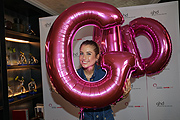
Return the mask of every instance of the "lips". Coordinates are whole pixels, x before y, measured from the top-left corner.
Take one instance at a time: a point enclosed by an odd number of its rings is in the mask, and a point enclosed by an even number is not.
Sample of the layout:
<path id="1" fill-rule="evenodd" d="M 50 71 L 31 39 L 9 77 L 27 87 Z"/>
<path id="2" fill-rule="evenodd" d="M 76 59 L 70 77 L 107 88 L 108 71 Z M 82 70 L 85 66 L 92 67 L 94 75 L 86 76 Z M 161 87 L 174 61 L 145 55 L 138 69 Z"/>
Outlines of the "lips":
<path id="1" fill-rule="evenodd" d="M 82 63 L 82 66 L 86 67 L 85 66 L 89 63 L 86 61 L 82 61 L 81 65 Z"/>
<path id="2" fill-rule="evenodd" d="M 83 64 L 87 64 L 89 62 L 83 61 L 82 62 Z"/>

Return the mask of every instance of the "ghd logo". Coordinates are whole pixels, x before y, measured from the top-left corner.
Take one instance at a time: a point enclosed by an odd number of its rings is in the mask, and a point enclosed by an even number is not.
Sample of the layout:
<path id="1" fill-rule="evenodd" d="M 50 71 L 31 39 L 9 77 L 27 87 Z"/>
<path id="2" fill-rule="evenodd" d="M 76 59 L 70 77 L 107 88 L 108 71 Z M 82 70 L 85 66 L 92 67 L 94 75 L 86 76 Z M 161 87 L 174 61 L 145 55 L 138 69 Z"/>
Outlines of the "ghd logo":
<path id="1" fill-rule="evenodd" d="M 122 14 L 124 18 L 135 18 L 135 16 L 131 16 L 127 13 L 124 13 Z"/>
<path id="2" fill-rule="evenodd" d="M 158 10 L 154 10 L 149 13 L 153 16 L 160 15 L 164 15 L 168 13 L 160 13 L 160 11 Z"/>
<path id="3" fill-rule="evenodd" d="M 123 15 L 124 17 L 128 17 L 128 13 L 125 14 L 124 12 Z"/>
<path id="4" fill-rule="evenodd" d="M 156 106 L 159 107 L 174 107 L 172 105 L 168 105 L 164 103 L 166 102 L 162 101 L 160 101 L 156 103 Z"/>
<path id="5" fill-rule="evenodd" d="M 50 27 L 51 25 L 51 21 L 50 23 L 46 23 L 45 26 L 46 27 Z"/>
<path id="6" fill-rule="evenodd" d="M 159 10 L 155 11 L 154 9 L 151 13 L 152 16 L 158 15 L 159 14 Z"/>
<path id="7" fill-rule="evenodd" d="M 164 105 L 164 101 L 160 102 L 160 101 L 156 103 L 157 107 L 163 107 Z"/>

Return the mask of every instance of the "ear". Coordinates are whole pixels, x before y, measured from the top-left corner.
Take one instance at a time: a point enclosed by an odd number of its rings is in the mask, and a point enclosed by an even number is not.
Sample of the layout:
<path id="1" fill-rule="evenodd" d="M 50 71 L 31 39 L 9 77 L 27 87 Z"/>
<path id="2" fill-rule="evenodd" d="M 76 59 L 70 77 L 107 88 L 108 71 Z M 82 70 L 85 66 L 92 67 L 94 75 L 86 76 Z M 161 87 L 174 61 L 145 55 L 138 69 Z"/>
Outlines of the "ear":
<path id="1" fill-rule="evenodd" d="M 97 54 L 96 57 L 96 61 L 100 60 L 99 59 L 99 56 L 101 55 Z"/>

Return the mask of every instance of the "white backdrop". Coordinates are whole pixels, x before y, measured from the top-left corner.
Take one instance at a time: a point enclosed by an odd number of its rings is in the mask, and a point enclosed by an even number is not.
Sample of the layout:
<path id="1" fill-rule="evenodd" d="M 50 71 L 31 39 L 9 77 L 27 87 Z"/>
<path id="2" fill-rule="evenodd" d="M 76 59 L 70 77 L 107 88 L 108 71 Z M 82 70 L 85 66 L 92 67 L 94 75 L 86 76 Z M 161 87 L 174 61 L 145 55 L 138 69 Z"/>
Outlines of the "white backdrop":
<path id="1" fill-rule="evenodd" d="M 126 25 L 132 20 L 138 17 L 149 17 L 157 20 L 165 26 L 169 33 L 171 37 L 173 48 L 171 59 L 169 63 L 164 70 L 160 74 L 153 76 L 149 77 L 145 76 L 138 78 L 131 78 L 132 85 L 132 89 L 128 98 L 118 103 L 112 107 L 114 114 L 116 120 L 179 120 L 180 116 L 179 112 L 180 108 L 180 76 L 179 72 L 180 64 L 180 57 L 179 28 L 179 23 L 178 2 L 176 1 L 174 2 L 137 6 L 118 8 L 124 16 L 125 22 L 122 26 Z M 57 16 L 52 16 L 50 17 L 40 18 L 40 27 L 41 49 L 41 60 L 42 72 L 43 86 L 44 108 L 44 116 L 45 120 L 78 120 L 79 112 L 79 108 L 75 107 L 65 100 L 58 94 L 52 91 L 51 86 L 49 83 L 50 80 L 47 74 L 45 63 L 45 44 L 47 35 L 50 28 L 53 22 Z M 79 31 L 75 37 L 74 44 L 73 43 L 74 48 L 73 55 L 75 63 L 75 67 L 78 68 L 79 64 L 78 58 L 79 54 L 79 46 L 82 41 L 88 39 L 92 39 L 92 33 L 93 27 L 89 26 L 84 28 Z M 144 36 L 139 36 L 136 40 L 142 57 L 148 57 L 151 53 L 151 46 L 148 40 Z"/>

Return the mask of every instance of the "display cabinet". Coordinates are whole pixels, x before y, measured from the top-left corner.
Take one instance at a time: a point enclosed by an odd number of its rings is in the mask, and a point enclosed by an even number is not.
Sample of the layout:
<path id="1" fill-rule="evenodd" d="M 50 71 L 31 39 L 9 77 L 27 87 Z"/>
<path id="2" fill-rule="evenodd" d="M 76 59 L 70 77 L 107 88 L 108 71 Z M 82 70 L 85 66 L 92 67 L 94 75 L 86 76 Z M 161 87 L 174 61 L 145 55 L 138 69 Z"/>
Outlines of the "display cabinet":
<path id="1" fill-rule="evenodd" d="M 5 30 L 6 42 L 6 50 L 7 70 L 7 77 L 8 91 L 8 95 L 10 115 L 11 115 L 13 109 L 19 109 L 19 106 L 15 106 L 35 99 L 39 97 L 42 97 L 42 91 L 41 89 L 42 85 L 40 65 L 40 58 L 39 37 L 22 33 L 17 32 L 9 30 Z M 30 115 L 31 113 L 30 109 L 33 111 L 33 109 L 26 106 L 26 107 L 20 109 L 23 109 L 28 108 L 29 112 Z M 9 41 L 8 38 L 13 38 L 13 40 L 24 40 L 22 41 Z M 32 113 L 31 117 L 32 115 L 33 117 L 33 112 Z M 32 102 L 32 106 L 34 106 Z"/>
<path id="2" fill-rule="evenodd" d="M 44 17 L 49 16 L 49 14 L 21 0 L 16 1 L 12 0 L 0 1 L 0 22 L 2 23 L 0 26 L 1 31 L 0 32 L 0 74 L 0 115 L 3 120 L 12 120 L 12 111 L 20 109 L 28 109 L 29 119 L 35 116 L 34 106 L 35 108 L 37 103 L 43 103 L 42 87 L 41 66 L 40 48 L 39 27 L 39 17 Z"/>
<path id="3" fill-rule="evenodd" d="M 40 48 L 39 37 L 27 34 L 14 31 L 10 30 L 5 30 L 5 36 L 6 54 L 7 55 L 3 57 L 6 57 L 7 71 L 7 79 L 8 91 L 9 113 L 9 118 L 12 119 L 12 111 L 16 109 L 28 109 L 29 116 L 30 118 L 34 116 L 34 108 L 36 103 L 42 103 L 42 81 L 41 77 L 40 56 Z M 24 40 L 22 41 L 13 41 L 15 40 Z M 11 38 L 10 42 L 9 38 Z"/>

